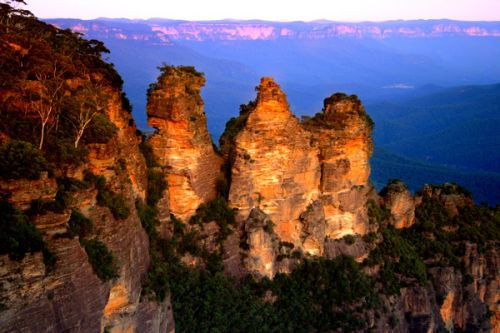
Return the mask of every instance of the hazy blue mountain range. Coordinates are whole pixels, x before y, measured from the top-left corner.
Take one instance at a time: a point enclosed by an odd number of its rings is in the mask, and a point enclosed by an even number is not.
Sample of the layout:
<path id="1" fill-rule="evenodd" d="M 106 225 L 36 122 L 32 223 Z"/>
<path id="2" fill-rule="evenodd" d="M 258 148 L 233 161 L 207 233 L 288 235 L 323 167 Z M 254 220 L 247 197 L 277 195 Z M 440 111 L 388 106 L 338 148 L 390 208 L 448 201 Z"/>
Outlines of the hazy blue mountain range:
<path id="1" fill-rule="evenodd" d="M 376 122 L 374 138 L 378 145 L 401 155 L 444 165 L 466 168 L 470 170 L 480 170 L 494 172 L 500 172 L 500 84 L 481 86 L 469 86 L 449 88 L 430 94 L 415 98 L 399 99 L 365 106 Z"/>
<path id="2" fill-rule="evenodd" d="M 311 115 L 321 110 L 324 98 L 338 91 L 359 95 L 376 123 L 375 144 L 378 148 L 373 159 L 373 179 L 376 184 L 386 183 L 386 176 L 404 179 L 413 190 L 427 182 L 457 181 L 470 188 L 478 199 L 498 203 L 500 166 L 499 148 L 500 62 L 500 22 L 465 22 L 444 20 L 347 23 L 323 21 L 307 22 L 222 21 L 192 22 L 160 19 L 142 20 L 114 19 L 81 20 L 71 19 L 53 19 L 48 22 L 84 33 L 87 37 L 103 40 L 111 51 L 110 58 L 125 81 L 124 87 L 134 107 L 134 116 L 140 128 L 146 129 L 145 104 L 146 89 L 158 74 L 157 66 L 163 63 L 193 65 L 205 74 L 207 81 L 203 93 L 209 128 L 215 139 L 221 134 L 228 119 L 238 114 L 239 105 L 255 97 L 254 89 L 261 76 L 273 76 L 287 94 L 293 112 L 298 115 Z"/>

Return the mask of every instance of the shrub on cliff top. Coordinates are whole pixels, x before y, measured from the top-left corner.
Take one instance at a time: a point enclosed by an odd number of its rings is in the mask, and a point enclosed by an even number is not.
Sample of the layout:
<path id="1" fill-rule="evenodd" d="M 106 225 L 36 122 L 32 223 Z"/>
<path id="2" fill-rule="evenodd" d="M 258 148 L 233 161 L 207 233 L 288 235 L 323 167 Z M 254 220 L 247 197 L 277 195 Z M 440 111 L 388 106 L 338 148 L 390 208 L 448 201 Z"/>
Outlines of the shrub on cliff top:
<path id="1" fill-rule="evenodd" d="M 15 140 L 11 140 L 0 147 L 0 176 L 9 179 L 15 179 L 26 178 L 34 180 L 38 179 L 42 171 L 51 171 L 52 169 L 50 165 L 38 149 L 28 142 Z"/>

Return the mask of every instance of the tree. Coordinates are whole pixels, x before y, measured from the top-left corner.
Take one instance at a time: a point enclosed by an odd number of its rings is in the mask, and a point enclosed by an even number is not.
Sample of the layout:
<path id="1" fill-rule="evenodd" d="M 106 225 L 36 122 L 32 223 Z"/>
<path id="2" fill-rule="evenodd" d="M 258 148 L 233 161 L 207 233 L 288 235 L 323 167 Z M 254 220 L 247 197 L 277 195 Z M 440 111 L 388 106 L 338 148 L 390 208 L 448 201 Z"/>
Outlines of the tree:
<path id="1" fill-rule="evenodd" d="M 80 141 L 86 130 L 96 115 L 100 114 L 106 107 L 109 95 L 103 92 L 105 88 L 99 83 L 95 84 L 89 81 L 84 84 L 79 93 L 80 97 L 76 99 L 80 100 L 76 114 L 72 117 L 71 121 L 74 125 L 76 134 L 75 135 L 74 147 L 77 148 Z"/>
<path id="2" fill-rule="evenodd" d="M 52 119 L 52 124 L 56 124 L 57 122 L 64 97 L 65 89 L 64 71 L 58 67 L 57 62 L 54 62 L 50 72 L 42 70 L 34 74 L 36 79 L 37 80 L 28 86 L 28 90 L 30 103 L 30 108 L 35 111 L 38 116 L 40 124 L 40 134 L 39 149 L 42 149 L 47 132 L 47 128 Z"/>

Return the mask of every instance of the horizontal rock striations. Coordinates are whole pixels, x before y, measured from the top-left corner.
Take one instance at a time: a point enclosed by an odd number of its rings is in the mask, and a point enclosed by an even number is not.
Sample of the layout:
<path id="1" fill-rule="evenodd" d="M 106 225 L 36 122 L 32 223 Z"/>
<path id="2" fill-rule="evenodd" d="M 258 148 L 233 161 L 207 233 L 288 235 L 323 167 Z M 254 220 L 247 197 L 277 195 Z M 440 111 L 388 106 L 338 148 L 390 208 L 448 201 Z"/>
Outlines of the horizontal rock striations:
<path id="1" fill-rule="evenodd" d="M 256 89 L 258 93 L 256 101 L 249 104 L 239 118 L 231 121 L 221 140 L 223 153 L 227 151 L 230 174 L 229 204 L 238 210 L 239 221 L 245 221 L 251 210 L 257 208 L 267 215 L 274 225 L 274 231 L 281 242 L 291 244 L 294 250 L 310 255 L 323 256 L 325 237 L 339 238 L 347 234 L 367 232 L 366 197 L 371 188 L 368 184 L 369 166 L 368 162 L 371 152 L 371 128 L 365 112 L 357 98 L 339 94 L 326 98 L 323 112 L 302 123 L 292 114 L 285 95 L 272 78 L 263 78 Z M 272 266 L 268 259 L 254 260 L 262 263 L 260 269 L 253 263 L 252 270 L 264 275 L 272 277 L 277 268 Z M 234 124 L 239 124 L 239 128 L 234 128 Z"/>
<path id="2" fill-rule="evenodd" d="M 170 206 L 170 212 L 182 220 L 187 220 L 193 215 L 200 204 L 208 202 L 216 197 L 216 184 L 222 163 L 222 159 L 215 153 L 210 136 L 206 127 L 206 118 L 203 108 L 203 101 L 200 95 L 201 87 L 206 83 L 202 74 L 197 72 L 191 67 L 175 67 L 167 66 L 162 68 L 162 73 L 155 84 L 151 85 L 148 94 L 147 112 L 148 116 L 148 124 L 156 129 L 155 134 L 148 140 L 160 164 L 166 171 L 166 180 L 168 184 L 168 190 Z"/>

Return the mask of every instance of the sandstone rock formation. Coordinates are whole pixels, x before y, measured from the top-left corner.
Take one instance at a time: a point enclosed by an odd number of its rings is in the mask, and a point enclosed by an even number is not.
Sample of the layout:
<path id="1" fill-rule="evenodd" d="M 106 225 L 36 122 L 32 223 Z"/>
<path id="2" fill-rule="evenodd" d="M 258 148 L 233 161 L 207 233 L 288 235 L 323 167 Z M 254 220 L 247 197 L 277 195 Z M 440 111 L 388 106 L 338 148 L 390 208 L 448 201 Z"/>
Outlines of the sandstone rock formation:
<path id="1" fill-rule="evenodd" d="M 171 311 L 168 299 L 162 303 L 153 302 L 141 298 L 141 286 L 149 266 L 149 241 L 134 208 L 135 199 L 145 199 L 147 183 L 146 165 L 138 146 L 140 141 L 130 114 L 122 108 L 120 91 L 107 87 L 111 96 L 106 109 L 106 115 L 117 128 L 117 132 L 107 144 L 90 144 L 88 161 L 77 167 L 54 170 L 61 177 L 70 177 L 82 181 L 84 170 L 89 170 L 98 176 L 104 176 L 109 190 L 121 194 L 131 214 L 121 221 L 114 217 L 109 208 L 97 205 L 97 190 L 92 186 L 86 189 L 74 190 L 69 206 L 60 212 L 41 211 L 34 218 L 34 223 L 43 234 L 43 238 L 49 250 L 56 255 L 57 260 L 53 268 L 45 267 L 41 252 L 26 255 L 22 261 L 10 260 L 7 254 L 0 256 L 0 302 L 3 308 L 0 312 L 0 332 L 101 332 L 105 330 L 112 332 L 164 332 L 172 326 Z M 104 243 L 113 254 L 118 264 L 118 278 L 103 283 L 95 274 L 84 249 L 77 237 L 68 236 L 68 222 L 72 209 L 77 209 L 93 222 L 95 238 Z M 0 190 L 10 195 L 9 200 L 15 207 L 26 210 L 34 200 L 54 200 L 59 189 L 54 178 L 48 178 L 44 173 L 38 181 L 0 179 Z"/>
<path id="2" fill-rule="evenodd" d="M 325 99 L 323 111 L 304 123 L 305 127 L 312 133 L 312 139 L 319 148 L 320 152 L 319 157 L 321 165 L 321 180 L 320 189 L 324 206 L 327 223 L 326 235 L 331 238 L 340 238 L 348 234 L 362 234 L 367 232 L 368 226 L 368 219 L 365 205 L 367 196 L 372 189 L 368 182 L 370 171 L 369 161 L 372 151 L 371 129 L 372 124 L 361 103 L 357 97 L 338 93 Z"/>
<path id="3" fill-rule="evenodd" d="M 319 192 L 320 167 L 318 161 L 318 150 L 311 147 L 307 132 L 302 128 L 298 120 L 290 111 L 284 94 L 276 83 L 270 78 L 263 78 L 258 89 L 258 95 L 255 108 L 248 114 L 245 126 L 235 138 L 235 160 L 232 167 L 229 200 L 230 205 L 239 209 L 238 215 L 246 219 L 251 209 L 258 207 L 269 216 L 276 225 L 276 232 L 282 240 L 296 244 L 300 244 L 301 227 L 299 220 L 300 215 L 308 205 L 318 198 Z"/>
<path id="4" fill-rule="evenodd" d="M 257 208 L 269 216 L 275 226 L 275 231 L 280 241 L 292 244 L 295 249 L 310 255 L 323 256 L 325 237 L 339 238 L 347 234 L 363 234 L 367 231 L 366 196 L 371 189 L 368 184 L 369 166 L 368 162 L 371 152 L 371 131 L 365 112 L 357 98 L 338 94 L 326 99 L 324 111 L 303 124 L 291 113 L 285 95 L 272 78 L 263 78 L 257 89 L 258 97 L 235 122 L 241 126 L 231 141 L 227 132 L 221 139 L 223 151 L 228 151 L 228 162 L 231 166 L 229 200 L 231 206 L 237 208 L 240 221 L 245 221 L 252 209 Z M 269 275 L 273 270 L 266 266 L 261 267 L 260 274 Z M 227 144 L 232 147 L 224 149 Z"/>
<path id="5" fill-rule="evenodd" d="M 384 201 L 384 205 L 391 211 L 391 223 L 397 228 L 404 228 L 413 225 L 415 217 L 415 203 L 413 197 L 403 182 L 399 181 L 392 181 L 387 187 L 383 189 L 381 194 Z"/>
<path id="6" fill-rule="evenodd" d="M 168 185 L 169 204 L 171 213 L 182 220 L 186 220 L 194 214 L 199 205 L 215 198 L 216 194 L 216 183 L 219 176 L 222 160 L 214 151 L 211 139 L 206 127 L 206 117 L 203 110 L 203 101 L 200 95 L 200 91 L 205 82 L 204 76 L 197 72 L 191 67 L 176 67 L 165 66 L 156 84 L 148 90 L 148 103 L 147 107 L 148 119 L 148 124 L 156 129 L 155 134 L 150 138 L 149 142 L 162 167 L 166 168 L 166 178 Z"/>

